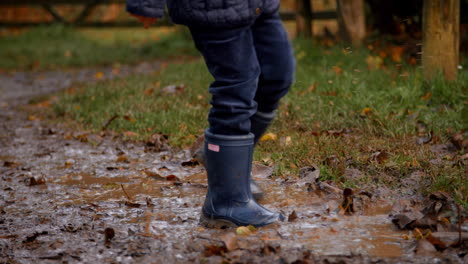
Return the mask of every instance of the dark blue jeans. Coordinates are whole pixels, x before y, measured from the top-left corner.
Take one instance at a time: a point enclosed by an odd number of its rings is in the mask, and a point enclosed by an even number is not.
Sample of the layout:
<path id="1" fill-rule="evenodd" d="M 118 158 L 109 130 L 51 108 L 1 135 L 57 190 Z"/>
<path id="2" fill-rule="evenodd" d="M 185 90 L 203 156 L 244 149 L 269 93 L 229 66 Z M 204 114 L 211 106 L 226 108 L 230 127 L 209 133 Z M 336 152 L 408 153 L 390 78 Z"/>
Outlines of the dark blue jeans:
<path id="1" fill-rule="evenodd" d="M 212 107 L 209 113 L 208 119 L 211 133 L 229 135 L 242 135 L 250 133 L 250 117 L 258 111 L 265 112 L 271 112 L 277 109 L 281 98 L 287 93 L 294 79 L 295 62 L 292 49 L 287 34 L 277 13 L 273 15 L 260 15 L 253 24 L 246 27 L 229 29 L 190 28 L 191 34 L 197 48 L 203 56 L 209 71 L 215 79 L 208 89 L 212 95 L 211 103 Z"/>

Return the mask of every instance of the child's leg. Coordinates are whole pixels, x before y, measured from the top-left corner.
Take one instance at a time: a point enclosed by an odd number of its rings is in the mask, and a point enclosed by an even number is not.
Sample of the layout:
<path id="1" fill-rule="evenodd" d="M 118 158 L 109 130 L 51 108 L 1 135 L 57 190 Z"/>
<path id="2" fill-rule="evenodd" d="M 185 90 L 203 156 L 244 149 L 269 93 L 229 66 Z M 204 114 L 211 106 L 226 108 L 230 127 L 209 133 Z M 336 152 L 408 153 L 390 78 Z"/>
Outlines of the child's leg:
<path id="1" fill-rule="evenodd" d="M 257 104 L 253 100 L 256 92 L 260 70 L 253 43 L 253 39 L 250 27 L 231 29 L 224 30 L 191 29 L 192 36 L 196 46 L 203 56 L 207 66 L 215 80 L 210 86 L 209 90 L 212 95 L 211 103 L 212 107 L 209 114 L 210 132 L 215 134 L 232 135 L 247 135 L 250 131 L 250 122 L 249 118 L 256 112 Z"/>
<path id="2" fill-rule="evenodd" d="M 265 113 L 270 113 L 277 109 L 281 98 L 287 93 L 294 79 L 295 63 L 293 52 L 287 33 L 278 14 L 270 15 L 263 15 L 258 18 L 252 27 L 252 31 L 255 47 L 261 70 L 258 87 L 254 100 L 258 103 L 258 111 Z"/>
<path id="3" fill-rule="evenodd" d="M 207 66 L 215 80 L 210 86 L 211 100 L 212 107 L 209 114 L 210 129 L 205 132 L 205 141 L 203 153 L 206 158 L 205 166 L 208 178 L 208 190 L 202 210 L 201 223 L 209 227 L 219 227 L 237 225 L 246 225 L 263 226 L 285 219 L 282 215 L 268 210 L 258 204 L 252 196 L 250 177 L 253 153 L 254 137 L 250 132 L 251 127 L 250 118 L 257 111 L 257 105 L 254 99 L 260 73 L 260 68 L 253 43 L 253 39 L 250 27 L 220 30 L 191 29 L 192 36 L 198 49 L 203 55 Z"/>

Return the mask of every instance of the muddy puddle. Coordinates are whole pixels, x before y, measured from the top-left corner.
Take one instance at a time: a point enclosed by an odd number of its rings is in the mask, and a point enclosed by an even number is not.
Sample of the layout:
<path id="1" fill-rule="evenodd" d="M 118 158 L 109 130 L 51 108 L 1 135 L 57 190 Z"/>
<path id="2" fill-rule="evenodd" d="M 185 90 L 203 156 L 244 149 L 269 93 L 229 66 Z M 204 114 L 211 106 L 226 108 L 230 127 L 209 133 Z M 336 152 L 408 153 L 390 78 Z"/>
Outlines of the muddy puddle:
<path id="1" fill-rule="evenodd" d="M 286 181 L 280 177 L 269 178 L 267 173 L 256 173 L 257 180 L 267 193 L 261 203 L 271 210 L 281 210 L 288 220 L 283 223 L 257 229 L 248 235 L 235 235 L 236 230 L 221 230 L 207 229 L 199 225 L 200 208 L 207 190 L 206 176 L 202 166 L 181 166 L 192 158 L 188 150 L 173 150 L 155 153 L 146 151 L 144 144 L 131 142 L 62 129 L 57 126 L 51 127 L 37 120 L 28 120 L 27 115 L 6 105 L 0 106 L 0 263 L 175 263 L 266 263 L 368 263 L 464 263 L 462 259 L 452 252 L 417 257 L 413 252 L 417 242 L 408 238 L 409 231 L 398 231 L 388 214 L 398 197 L 361 197 L 354 213 L 349 215 L 343 214 L 341 193 L 319 191 L 301 182 Z"/>

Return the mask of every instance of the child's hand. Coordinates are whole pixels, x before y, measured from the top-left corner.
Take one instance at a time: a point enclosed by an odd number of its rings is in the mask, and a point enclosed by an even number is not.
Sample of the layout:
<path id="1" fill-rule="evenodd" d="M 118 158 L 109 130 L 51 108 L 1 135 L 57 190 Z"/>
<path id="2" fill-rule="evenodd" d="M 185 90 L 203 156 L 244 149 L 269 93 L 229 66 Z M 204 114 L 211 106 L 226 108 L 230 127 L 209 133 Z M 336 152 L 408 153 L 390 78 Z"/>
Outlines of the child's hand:
<path id="1" fill-rule="evenodd" d="M 158 18 L 148 17 L 142 16 L 134 14 L 130 14 L 130 15 L 136 17 L 142 24 L 143 22 L 144 28 L 149 28 L 151 25 L 156 23 L 157 19 Z"/>

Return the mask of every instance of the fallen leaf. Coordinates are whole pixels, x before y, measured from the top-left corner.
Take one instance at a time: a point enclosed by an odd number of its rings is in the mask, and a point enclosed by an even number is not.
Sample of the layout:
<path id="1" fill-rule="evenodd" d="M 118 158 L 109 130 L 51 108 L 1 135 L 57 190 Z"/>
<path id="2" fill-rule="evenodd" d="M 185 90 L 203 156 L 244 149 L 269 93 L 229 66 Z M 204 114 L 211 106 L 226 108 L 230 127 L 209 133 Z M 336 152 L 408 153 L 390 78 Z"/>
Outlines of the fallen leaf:
<path id="1" fill-rule="evenodd" d="M 135 137 L 139 136 L 139 134 L 131 131 L 128 131 L 124 132 L 124 135 L 127 137 Z"/>
<path id="2" fill-rule="evenodd" d="M 227 251 L 227 248 L 224 246 L 210 245 L 205 248 L 204 255 L 206 257 L 216 256 L 220 256 Z"/>
<path id="3" fill-rule="evenodd" d="M 365 116 L 369 115 L 373 112 L 372 108 L 368 107 L 365 107 L 361 112 L 361 116 Z"/>
<path id="4" fill-rule="evenodd" d="M 3 166 L 5 167 L 14 168 L 18 166 L 20 164 L 14 161 L 4 161 L 4 162 Z"/>
<path id="5" fill-rule="evenodd" d="M 133 208 L 137 208 L 141 207 L 141 204 L 128 201 L 124 201 L 126 202 L 124 204 L 129 207 Z"/>
<path id="6" fill-rule="evenodd" d="M 100 72 L 96 72 L 94 76 L 96 80 L 97 79 L 100 80 L 104 78 L 104 73 L 99 71 Z"/>
<path id="7" fill-rule="evenodd" d="M 117 159 L 116 158 L 116 162 L 127 163 L 129 163 L 130 162 L 127 156 L 123 155 L 119 155 Z"/>
<path id="8" fill-rule="evenodd" d="M 196 159 L 191 159 L 191 160 L 183 162 L 180 164 L 184 167 L 194 167 L 200 165 L 199 161 Z"/>
<path id="9" fill-rule="evenodd" d="M 238 235 L 242 235 L 246 236 L 251 235 L 253 234 L 251 230 L 247 227 L 245 226 L 241 226 L 236 229 L 236 234 Z"/>
<path id="10" fill-rule="evenodd" d="M 112 228 L 108 227 L 104 230 L 105 242 L 107 243 L 115 237 L 115 230 Z"/>
<path id="11" fill-rule="evenodd" d="M 144 92 L 145 95 L 149 95 L 148 96 L 153 94 L 154 90 L 154 88 L 148 88 L 150 89 L 146 89 Z"/>
<path id="12" fill-rule="evenodd" d="M 272 133 L 267 133 L 263 135 L 260 139 L 260 141 L 266 141 L 270 140 L 275 141 L 277 138 L 276 134 Z"/>
<path id="13" fill-rule="evenodd" d="M 342 68 L 341 68 L 337 66 L 333 66 L 332 69 L 335 73 L 335 74 L 340 75 L 341 75 L 343 71 Z"/>
<path id="14" fill-rule="evenodd" d="M 225 246 L 228 251 L 231 251 L 237 248 L 237 238 L 236 234 L 232 232 L 228 232 L 220 236 L 220 239 L 224 242 Z"/>
<path id="15" fill-rule="evenodd" d="M 432 94 L 431 92 L 427 92 L 421 99 L 422 100 L 429 100 L 431 98 Z"/>
<path id="16" fill-rule="evenodd" d="M 318 83 L 316 82 L 315 82 L 311 85 L 310 85 L 307 91 L 309 92 L 313 92 L 317 87 Z"/>
<path id="17" fill-rule="evenodd" d="M 262 164 L 254 163 L 252 167 L 252 176 L 255 178 L 265 179 L 269 177 L 273 174 L 274 168 L 274 167 L 267 166 Z"/>
<path id="18" fill-rule="evenodd" d="M 421 256 L 427 255 L 431 255 L 437 252 L 437 250 L 432 243 L 431 243 L 426 239 L 419 239 L 418 242 L 417 246 L 415 250 L 416 255 L 423 255 Z"/>
<path id="19" fill-rule="evenodd" d="M 437 247 L 444 249 L 448 247 L 455 246 L 459 243 L 465 242 L 468 241 L 468 232 L 435 232 L 428 235 L 427 240 Z"/>
<path id="20" fill-rule="evenodd" d="M 126 116 L 125 114 L 124 119 L 132 123 L 136 122 L 137 121 L 133 118 L 127 115 Z"/>
<path id="21" fill-rule="evenodd" d="M 45 179 L 42 177 L 37 178 L 37 179 L 34 177 L 30 177 L 29 180 L 29 186 L 31 186 L 42 185 L 46 183 Z"/>
<path id="22" fill-rule="evenodd" d="M 294 209 L 292 212 L 288 217 L 288 222 L 292 222 L 298 218 L 298 217 L 296 213 Z"/>
<path id="23" fill-rule="evenodd" d="M 379 163 L 377 164 L 382 164 L 386 162 L 389 158 L 389 154 L 387 152 L 383 151 L 376 151 L 378 152 L 374 152 L 369 159 L 369 161 Z"/>
<path id="24" fill-rule="evenodd" d="M 309 167 L 304 167 L 299 170 L 299 178 L 301 178 L 300 183 L 314 183 L 319 179 L 320 175 L 320 170 L 317 165 L 313 164 Z"/>
<path id="25" fill-rule="evenodd" d="M 171 181 L 176 181 L 180 182 L 180 180 L 177 176 L 173 175 L 169 175 L 165 177 L 166 180 Z"/>

